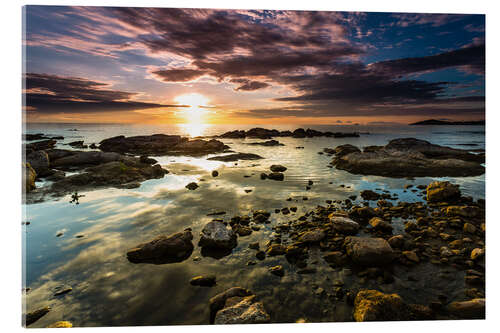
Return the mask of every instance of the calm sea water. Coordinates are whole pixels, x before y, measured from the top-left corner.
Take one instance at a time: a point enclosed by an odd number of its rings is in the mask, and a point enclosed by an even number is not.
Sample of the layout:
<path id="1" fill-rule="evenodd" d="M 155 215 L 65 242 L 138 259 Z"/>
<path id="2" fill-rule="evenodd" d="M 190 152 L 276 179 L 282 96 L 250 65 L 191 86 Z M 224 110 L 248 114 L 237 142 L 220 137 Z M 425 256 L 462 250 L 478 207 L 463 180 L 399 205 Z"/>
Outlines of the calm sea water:
<path id="1" fill-rule="evenodd" d="M 136 189 L 108 189 L 85 192 L 78 205 L 69 203 L 70 197 L 24 206 L 24 220 L 31 224 L 23 227 L 24 276 L 23 287 L 32 288 L 23 298 L 27 312 L 49 304 L 53 310 L 30 327 L 42 327 L 59 320 L 69 320 L 76 326 L 207 324 L 209 320 L 208 299 L 232 286 L 244 286 L 257 294 L 275 322 L 294 322 L 301 317 L 311 321 L 351 321 L 351 309 L 342 303 L 315 292 L 320 287 L 330 294 L 333 288 L 332 281 L 342 280 L 347 288 L 374 288 L 388 292 L 397 292 L 410 301 L 424 303 L 434 300 L 437 294 L 444 293 L 451 299 L 463 297 L 463 273 L 450 271 L 457 278 L 445 283 L 439 277 L 439 267 L 420 265 L 418 273 L 410 269 L 394 272 L 397 281 L 389 285 L 377 285 L 375 281 L 361 282 L 346 269 L 332 269 L 322 260 L 320 251 L 310 253 L 309 266 L 318 268 L 318 274 L 301 275 L 281 257 L 267 258 L 263 262 L 254 259 L 255 251 L 248 249 L 248 243 L 259 241 L 263 248 L 275 225 L 295 218 L 328 200 L 344 199 L 365 189 L 387 190 L 398 195 L 401 201 L 423 200 L 413 192 L 403 190 L 406 184 L 427 184 L 436 178 L 395 179 L 382 177 L 353 175 L 344 171 L 328 168 L 331 157 L 317 153 L 325 148 L 347 143 L 358 146 L 383 145 L 393 138 L 413 137 L 456 148 L 485 148 L 485 128 L 480 126 L 260 126 L 285 130 L 300 127 L 334 131 L 367 133 L 358 138 L 277 138 L 286 146 L 266 147 L 248 145 L 253 139 L 223 139 L 234 151 L 254 153 L 264 156 L 263 160 L 226 163 L 206 160 L 212 155 L 200 157 L 170 156 L 155 157 L 163 167 L 171 171 L 163 179 L 149 180 Z M 273 210 L 297 205 L 297 213 L 288 215 L 272 214 L 271 223 L 249 236 L 238 238 L 238 245 L 231 254 L 221 259 L 203 257 L 197 245 L 190 258 L 181 263 L 158 265 L 129 263 L 126 257 L 126 250 L 162 234 L 170 234 L 192 227 L 196 246 L 202 226 L 213 219 L 206 214 L 217 211 L 227 211 L 224 220 L 259 209 Z M 112 125 L 84 124 L 28 124 L 26 132 L 65 136 L 58 144 L 58 148 L 69 149 L 68 142 L 82 140 L 87 144 L 118 135 L 180 134 L 190 136 L 213 135 L 236 129 L 248 129 L 255 126 Z M 460 185 L 463 193 L 476 198 L 485 198 L 485 175 L 475 177 L 444 178 Z M 268 172 L 270 165 L 280 163 L 288 168 L 283 182 L 260 180 L 260 172 Z M 192 287 L 188 282 L 193 276 L 215 273 L 218 285 L 211 288 Z M 278 264 L 285 266 L 285 276 L 281 279 L 269 273 L 267 268 Z M 64 286 L 71 286 L 73 291 L 63 296 L 53 297 L 54 293 Z M 195 191 L 185 190 L 185 185 L 194 181 L 201 186 Z M 311 190 L 305 190 L 308 180 L 314 180 Z M 211 177 L 211 170 L 219 170 L 218 178 Z M 417 276 L 417 282 L 407 282 L 410 275 Z M 254 267 L 245 265 L 250 260 L 258 261 Z M 396 230 L 401 230 L 402 223 L 395 221 Z M 38 182 L 39 187 L 49 183 Z M 61 231 L 63 236 L 55 237 Z"/>

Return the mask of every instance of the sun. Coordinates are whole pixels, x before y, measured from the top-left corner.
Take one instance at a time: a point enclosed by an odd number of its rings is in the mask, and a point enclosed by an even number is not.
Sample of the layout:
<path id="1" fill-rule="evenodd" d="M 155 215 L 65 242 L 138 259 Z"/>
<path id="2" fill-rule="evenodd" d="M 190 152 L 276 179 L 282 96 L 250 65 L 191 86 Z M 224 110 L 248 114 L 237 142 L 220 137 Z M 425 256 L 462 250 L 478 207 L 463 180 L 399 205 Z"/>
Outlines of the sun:
<path id="1" fill-rule="evenodd" d="M 179 114 L 185 121 L 183 128 L 192 137 L 201 135 L 208 126 L 204 124 L 207 119 L 208 112 L 205 108 L 210 104 L 210 99 L 202 94 L 196 93 L 190 93 L 178 96 L 174 100 L 178 103 L 187 106 L 181 108 Z"/>

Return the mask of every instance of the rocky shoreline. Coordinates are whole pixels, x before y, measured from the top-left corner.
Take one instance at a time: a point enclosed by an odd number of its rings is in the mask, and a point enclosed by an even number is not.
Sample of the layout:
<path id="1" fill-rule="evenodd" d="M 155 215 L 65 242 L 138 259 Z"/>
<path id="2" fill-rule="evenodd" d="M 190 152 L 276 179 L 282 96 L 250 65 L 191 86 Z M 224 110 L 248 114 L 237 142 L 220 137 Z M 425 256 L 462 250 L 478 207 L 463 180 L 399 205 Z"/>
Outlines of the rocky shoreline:
<path id="1" fill-rule="evenodd" d="M 317 287 L 314 295 L 349 309 L 350 320 L 361 321 L 481 319 L 485 316 L 485 202 L 462 195 L 459 186 L 445 181 L 436 181 L 411 189 L 425 200 L 405 203 L 389 193 L 366 190 L 342 200 L 325 200 L 326 204 L 307 210 L 290 203 L 271 212 L 254 207 L 252 213 L 228 216 L 223 212 L 210 213 L 215 217 L 203 226 L 202 231 L 194 233 L 187 222 L 187 229 L 143 240 L 123 254 L 131 265 L 165 265 L 185 262 L 198 247 L 202 256 L 218 259 L 232 256 L 244 238 L 268 228 L 273 231 L 266 239 L 248 244 L 253 259 L 238 262 L 242 268 L 257 265 L 266 266 L 266 272 L 278 282 L 290 275 L 319 276 L 319 266 L 324 265 L 349 275 L 356 284 L 334 279 L 328 289 Z M 228 152 L 230 147 L 218 140 L 189 139 L 178 136 L 160 135 L 129 137 L 120 136 L 104 140 L 93 150 L 77 150 L 55 149 L 56 140 L 40 134 L 39 141 L 25 144 L 26 160 L 23 164 L 23 188 L 26 194 L 26 203 L 41 201 L 47 196 L 59 197 L 75 192 L 107 187 L 126 188 L 138 187 L 142 181 L 163 177 L 169 172 L 162 168 L 152 156 L 183 154 L 193 156 L 223 153 L 207 159 L 228 162 L 264 159 L 257 154 Z M 412 138 L 391 140 L 386 146 L 369 146 L 362 150 L 352 145 L 342 145 L 335 148 L 325 148 L 323 153 L 333 156 L 331 166 L 355 174 L 395 177 L 448 176 L 471 176 L 484 174 L 484 154 L 441 146 Z M 234 286 L 213 296 L 206 302 L 210 312 L 207 322 L 214 324 L 276 323 L 276 313 L 268 309 L 260 291 L 251 291 L 242 286 Z M 437 293 L 417 301 L 391 291 L 405 284 L 416 289 L 421 276 L 407 273 L 429 270 L 429 266 L 436 271 L 457 271 L 456 275 L 444 274 L 438 277 L 443 283 L 452 282 L 462 286 L 453 297 Z M 267 140 L 274 137 L 295 135 L 271 130 L 254 130 L 226 132 L 220 138 L 255 138 Z M 198 271 L 188 282 L 193 288 L 212 288 L 218 284 L 217 276 Z M 288 167 L 278 164 L 269 166 L 270 173 L 260 173 L 260 179 L 283 181 Z M 49 306 L 25 314 L 26 325 L 31 325 L 51 311 Z M 296 137 L 329 136 L 303 130 Z M 52 181 L 50 186 L 36 188 L 35 179 Z M 261 144 L 268 149 L 281 145 L 272 139 Z M 287 217 L 279 223 L 272 222 L 273 214 Z M 71 322 L 56 322 L 54 327 L 71 327 Z M 190 182 L 186 188 L 194 191 L 199 185 Z M 211 177 L 218 177 L 219 173 L 214 170 Z M 66 172 L 79 172 L 67 177 Z M 76 147 L 85 146 L 80 140 Z M 319 252 L 320 259 L 312 259 Z M 308 189 L 314 184 L 309 180 Z"/>

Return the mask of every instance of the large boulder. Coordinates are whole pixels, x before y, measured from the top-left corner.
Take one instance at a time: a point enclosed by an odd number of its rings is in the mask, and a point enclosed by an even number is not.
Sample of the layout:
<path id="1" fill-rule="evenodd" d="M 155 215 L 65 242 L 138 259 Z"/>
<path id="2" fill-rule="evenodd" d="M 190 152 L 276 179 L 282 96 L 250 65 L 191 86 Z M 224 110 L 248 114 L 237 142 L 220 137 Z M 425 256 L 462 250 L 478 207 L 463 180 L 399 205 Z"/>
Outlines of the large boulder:
<path id="1" fill-rule="evenodd" d="M 51 311 L 51 307 L 50 306 L 46 306 L 44 307 L 28 313 L 23 316 L 24 318 L 25 325 L 28 326 L 32 324 L 37 321 Z"/>
<path id="2" fill-rule="evenodd" d="M 317 230 L 313 230 L 307 231 L 300 235 L 299 240 L 300 242 L 309 243 L 317 243 L 323 240 L 326 236 L 325 232 L 324 231 L 320 229 L 315 229 Z"/>
<path id="3" fill-rule="evenodd" d="M 234 231 L 221 222 L 217 221 L 211 221 L 205 225 L 201 232 L 201 237 L 199 242 L 199 246 L 209 248 L 216 249 L 229 250 L 234 248 L 237 244 L 237 237 Z"/>
<path id="4" fill-rule="evenodd" d="M 344 245 L 347 253 L 354 262 L 361 265 L 370 266 L 379 266 L 391 263 L 394 258 L 394 253 L 388 242 L 384 238 L 357 237 L 349 236 L 345 238 Z"/>
<path id="5" fill-rule="evenodd" d="M 460 197 L 461 193 L 458 185 L 454 185 L 447 181 L 434 181 L 427 186 L 427 201 L 432 202 L 440 202 L 454 200 Z"/>
<path id="6" fill-rule="evenodd" d="M 193 237 L 190 229 L 186 229 L 185 231 L 168 236 L 160 236 L 148 242 L 140 244 L 131 249 L 127 253 L 127 259 L 133 263 L 147 263 L 160 264 L 180 262 L 188 258 L 191 254 L 194 248 L 192 241 Z"/>

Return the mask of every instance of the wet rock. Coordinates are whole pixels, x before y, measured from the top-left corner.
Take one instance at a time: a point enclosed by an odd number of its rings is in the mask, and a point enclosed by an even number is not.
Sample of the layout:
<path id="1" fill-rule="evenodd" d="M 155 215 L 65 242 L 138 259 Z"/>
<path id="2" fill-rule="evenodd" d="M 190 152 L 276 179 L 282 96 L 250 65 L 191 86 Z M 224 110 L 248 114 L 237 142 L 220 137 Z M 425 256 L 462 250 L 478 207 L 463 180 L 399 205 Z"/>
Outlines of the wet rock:
<path id="1" fill-rule="evenodd" d="M 434 145 L 426 141 L 410 138 L 392 140 L 385 146 L 379 149 L 361 152 L 357 148 L 352 146 L 347 149 L 342 146 L 337 147 L 338 151 L 331 164 L 340 169 L 356 174 L 374 175 L 392 177 L 421 177 L 425 176 L 436 177 L 443 177 L 447 176 L 454 177 L 482 175 L 486 169 L 480 164 L 484 162 L 484 157 L 472 154 L 465 150 L 456 149 Z"/>
<path id="2" fill-rule="evenodd" d="M 219 174 L 217 170 L 213 170 L 211 174 L 213 178 L 214 177 L 217 177 Z"/>
<path id="3" fill-rule="evenodd" d="M 481 259 L 483 256 L 484 258 L 485 250 L 481 248 L 480 248 L 476 248 L 471 251 L 470 259 L 476 261 L 474 260 Z"/>
<path id="4" fill-rule="evenodd" d="M 268 174 L 267 177 L 268 178 L 273 180 L 282 181 L 284 180 L 284 174 L 279 172 L 272 172 Z"/>
<path id="5" fill-rule="evenodd" d="M 420 260 L 418 256 L 415 251 L 402 251 L 402 255 L 406 257 L 409 260 L 413 262 L 418 263 Z"/>
<path id="6" fill-rule="evenodd" d="M 283 266 L 279 265 L 268 268 L 270 272 L 271 273 L 277 276 L 282 277 L 284 276 L 284 271 Z"/>
<path id="7" fill-rule="evenodd" d="M 379 200 L 381 195 L 371 190 L 363 190 L 360 194 L 360 195 L 363 199 L 364 200 L 370 200 L 368 201 L 375 200 Z"/>
<path id="8" fill-rule="evenodd" d="M 347 258 L 342 252 L 338 251 L 331 251 L 333 252 L 329 252 L 325 253 L 323 257 L 326 262 L 332 264 L 334 264 L 338 266 L 341 266 L 345 264 L 347 260 Z"/>
<path id="9" fill-rule="evenodd" d="M 192 183 L 187 184 L 185 187 L 190 190 L 196 190 L 199 186 L 194 182 L 190 182 Z"/>
<path id="10" fill-rule="evenodd" d="M 364 221 L 368 220 L 378 215 L 376 211 L 372 208 L 367 206 L 365 207 L 356 207 L 351 210 L 349 214 L 350 217 L 354 219 L 358 219 Z"/>
<path id="11" fill-rule="evenodd" d="M 201 233 L 201 237 L 199 242 L 199 246 L 209 248 L 232 250 L 237 244 L 236 235 L 233 230 L 226 227 L 226 225 L 221 222 L 217 221 L 211 221 L 205 225 Z"/>
<path id="12" fill-rule="evenodd" d="M 50 173 L 49 170 L 49 158 L 46 152 L 42 150 L 38 150 L 40 151 L 34 151 L 26 155 L 26 162 L 30 164 L 31 166 L 35 171 L 37 175 L 37 176 L 41 177 Z"/>
<path id="13" fill-rule="evenodd" d="M 270 141 L 259 142 L 247 143 L 250 145 L 257 145 L 269 147 L 274 146 L 283 146 L 285 145 L 276 140 L 268 140 Z"/>
<path id="14" fill-rule="evenodd" d="M 46 177 L 45 179 L 47 180 L 56 182 L 61 180 L 65 178 L 66 174 L 64 171 L 59 170 L 55 170 L 51 175 Z"/>
<path id="15" fill-rule="evenodd" d="M 252 293 L 247 289 L 240 287 L 233 287 L 213 297 L 209 300 L 210 314 L 210 322 L 213 323 L 215 318 L 216 313 L 225 306 L 226 300 L 233 297 L 243 297 L 252 295 Z"/>
<path id="16" fill-rule="evenodd" d="M 287 170 L 287 168 L 281 165 L 271 165 L 270 168 L 271 171 L 274 172 L 283 172 Z"/>
<path id="17" fill-rule="evenodd" d="M 255 243 L 250 243 L 248 247 L 251 249 L 258 250 L 259 250 L 260 247 L 259 242 L 253 242 Z"/>
<path id="18" fill-rule="evenodd" d="M 190 280 L 190 284 L 194 286 L 212 287 L 212 286 L 216 285 L 216 276 L 214 275 L 208 275 L 206 276 L 198 276 L 194 277 Z"/>
<path id="19" fill-rule="evenodd" d="M 157 163 L 157 160 L 156 160 L 145 155 L 141 155 L 143 156 L 140 156 L 140 163 L 142 163 L 152 165 Z"/>
<path id="20" fill-rule="evenodd" d="M 257 255 L 255 255 L 258 260 L 264 260 L 266 256 L 265 252 L 264 251 L 260 251 L 260 250 L 255 254 Z"/>
<path id="21" fill-rule="evenodd" d="M 47 306 L 36 310 L 32 312 L 27 313 L 24 317 L 25 321 L 25 325 L 28 326 L 32 324 L 37 321 L 44 316 L 49 312 L 50 312 L 51 308 L 50 306 Z"/>
<path id="22" fill-rule="evenodd" d="M 240 160 L 255 160 L 262 159 L 264 158 L 256 154 L 246 153 L 235 153 L 230 155 L 218 156 L 208 158 L 208 160 L 212 160 L 226 162 L 234 162 Z"/>
<path id="23" fill-rule="evenodd" d="M 260 179 L 263 180 L 267 179 L 267 174 L 265 173 L 261 173 L 260 175 Z"/>
<path id="24" fill-rule="evenodd" d="M 64 287 L 66 288 L 62 288 L 53 294 L 55 295 L 53 296 L 61 296 L 66 294 L 72 291 L 72 288 L 70 287 Z"/>
<path id="25" fill-rule="evenodd" d="M 233 297 L 227 299 L 224 307 L 216 313 L 214 321 L 215 325 L 224 324 L 253 324 L 266 323 L 270 322 L 270 317 L 261 302 L 257 302 L 254 295 L 250 296 L 244 297 Z"/>
<path id="26" fill-rule="evenodd" d="M 402 248 L 405 242 L 404 237 L 403 235 L 397 235 L 388 239 L 388 242 L 392 248 Z"/>
<path id="27" fill-rule="evenodd" d="M 372 266 L 378 266 L 388 264 L 394 259 L 394 253 L 388 242 L 382 238 L 357 237 L 349 236 L 345 238 L 344 245 L 347 253 L 354 262 L 361 265 Z"/>
<path id="28" fill-rule="evenodd" d="M 272 256 L 282 255 L 286 253 L 286 247 L 280 244 L 271 244 L 266 251 L 267 255 Z"/>
<path id="29" fill-rule="evenodd" d="M 59 150 L 55 151 L 47 151 L 50 161 L 51 167 L 62 168 L 75 168 L 80 169 L 89 166 L 102 164 L 115 161 L 124 161 L 126 160 L 125 156 L 112 152 L 88 151 L 68 151 Z M 129 159 L 140 163 L 140 159 Z"/>
<path id="30" fill-rule="evenodd" d="M 476 232 L 477 228 L 473 225 L 470 223 L 465 223 L 463 227 L 463 229 L 464 233 L 468 233 L 473 234 Z"/>
<path id="31" fill-rule="evenodd" d="M 155 134 L 148 136 L 135 136 L 131 137 L 119 136 L 106 139 L 100 142 L 99 147 L 102 151 L 110 152 L 127 153 L 139 155 L 158 155 L 181 154 L 190 154 L 194 155 L 215 153 L 222 152 L 229 147 L 217 140 L 211 140 L 207 141 L 198 139 L 192 140 L 176 135 Z"/>
<path id="32" fill-rule="evenodd" d="M 190 230 L 186 229 L 184 232 L 180 232 L 169 236 L 160 236 L 149 242 L 140 244 L 127 252 L 127 259 L 133 263 L 146 263 L 161 264 L 179 262 L 189 258 L 194 248 L 192 242 L 193 236 Z"/>
<path id="33" fill-rule="evenodd" d="M 299 241 L 301 242 L 308 243 L 317 243 L 321 241 L 325 238 L 326 234 L 323 230 L 318 229 L 316 230 L 308 231 L 304 233 L 299 237 Z"/>
<path id="34" fill-rule="evenodd" d="M 459 186 L 451 183 L 447 181 L 436 181 L 431 183 L 427 187 L 427 201 L 431 202 L 435 202 L 452 201 L 460 197 L 460 193 Z"/>
<path id="35" fill-rule="evenodd" d="M 353 316 L 355 321 L 361 322 L 366 321 L 383 321 L 406 320 L 410 320 L 410 312 L 408 307 L 403 300 L 398 294 L 387 294 L 374 290 L 362 290 L 358 292 L 354 301 L 354 311 Z"/>
<path id="36" fill-rule="evenodd" d="M 24 190 L 27 194 L 36 188 L 35 181 L 36 177 L 36 173 L 29 163 L 22 163 L 22 181 L 24 185 Z"/>
<path id="37" fill-rule="evenodd" d="M 58 321 L 56 322 L 51 324 L 46 327 L 47 328 L 69 328 L 73 327 L 72 323 L 68 321 Z"/>
<path id="38" fill-rule="evenodd" d="M 84 141 L 74 141 L 69 143 L 68 144 L 68 145 L 74 148 L 86 148 L 89 146 L 85 145 L 84 146 Z"/>
<path id="39" fill-rule="evenodd" d="M 46 139 L 48 140 L 44 140 L 24 145 L 23 146 L 25 150 L 27 155 L 29 155 L 32 151 L 45 150 L 53 148 L 56 145 L 57 141 L 52 139 Z"/>
<path id="40" fill-rule="evenodd" d="M 359 224 L 356 222 L 347 217 L 343 216 L 329 215 L 331 216 L 329 216 L 333 226 L 333 228 L 336 232 L 341 233 L 347 235 L 354 235 L 358 233 L 359 228 Z"/>
<path id="41" fill-rule="evenodd" d="M 374 230 L 386 233 L 392 233 L 393 228 L 389 223 L 378 217 L 373 217 L 375 218 L 370 219 L 369 223 L 373 228 Z"/>
<path id="42" fill-rule="evenodd" d="M 448 312 L 457 317 L 461 319 L 485 319 L 485 298 L 476 298 L 468 301 L 456 302 L 450 303 L 447 307 Z"/>
<path id="43" fill-rule="evenodd" d="M 53 194 L 60 196 L 69 193 L 102 187 L 119 187 L 125 184 L 141 182 L 148 179 L 154 179 L 163 178 L 168 171 L 162 168 L 158 164 L 153 166 L 145 164 L 139 162 L 137 158 L 126 158 L 122 161 L 114 161 L 87 168 L 82 173 L 66 177 L 63 179 L 52 184 L 48 191 Z"/>
<path id="44" fill-rule="evenodd" d="M 449 206 L 444 209 L 444 213 L 448 216 L 459 216 L 467 218 L 472 218 L 476 217 L 480 215 L 480 211 L 479 207 L 473 206 Z"/>
<path id="45" fill-rule="evenodd" d="M 234 227 L 233 225 L 233 229 L 238 236 L 247 236 L 251 234 L 252 233 L 252 229 L 246 226 L 239 225 L 235 225 Z"/>

